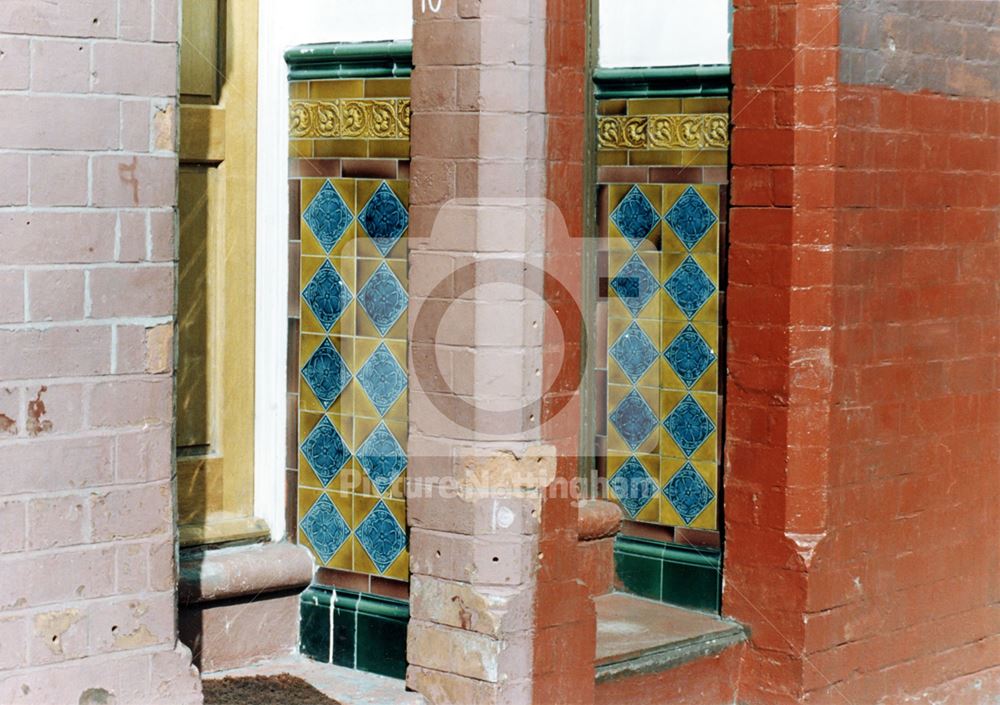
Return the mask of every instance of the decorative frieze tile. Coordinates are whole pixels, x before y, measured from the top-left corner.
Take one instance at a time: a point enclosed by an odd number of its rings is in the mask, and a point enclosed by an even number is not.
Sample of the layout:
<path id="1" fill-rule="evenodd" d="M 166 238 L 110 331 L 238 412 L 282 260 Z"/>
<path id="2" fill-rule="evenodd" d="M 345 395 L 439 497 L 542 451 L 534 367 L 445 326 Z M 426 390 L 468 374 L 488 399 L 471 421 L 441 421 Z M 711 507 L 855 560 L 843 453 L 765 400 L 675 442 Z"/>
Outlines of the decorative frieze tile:
<path id="1" fill-rule="evenodd" d="M 729 150 L 729 118 L 726 114 L 706 113 L 702 114 L 674 114 L 603 116 L 598 119 L 598 141 L 600 149 L 653 150 Z"/>
<path id="2" fill-rule="evenodd" d="M 289 108 L 290 115 L 289 134 L 292 139 L 312 138 L 408 139 L 410 134 L 410 98 L 386 98 L 375 99 L 291 100 Z"/>

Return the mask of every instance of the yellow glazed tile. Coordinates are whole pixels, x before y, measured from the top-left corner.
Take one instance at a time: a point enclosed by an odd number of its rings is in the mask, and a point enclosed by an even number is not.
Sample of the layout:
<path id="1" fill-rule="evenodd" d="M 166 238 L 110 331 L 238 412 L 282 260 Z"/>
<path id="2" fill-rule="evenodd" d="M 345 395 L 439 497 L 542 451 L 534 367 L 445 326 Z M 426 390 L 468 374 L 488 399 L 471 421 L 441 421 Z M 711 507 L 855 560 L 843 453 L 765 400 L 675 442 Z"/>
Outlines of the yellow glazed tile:
<path id="1" fill-rule="evenodd" d="M 658 429 L 660 416 L 659 411 L 659 392 L 654 388 L 608 385 L 608 447 L 612 450 L 634 453 L 659 453 L 659 436 Z M 617 417 L 616 413 L 619 409 L 621 403 L 633 392 L 637 393 L 647 404 L 652 414 L 653 421 L 650 425 L 650 431 L 646 437 L 640 440 L 634 448 L 621 434 L 613 420 Z"/>
<path id="2" fill-rule="evenodd" d="M 307 301 L 305 296 L 301 297 L 300 313 L 301 319 L 300 325 L 302 332 L 328 334 L 336 336 L 353 334 L 356 327 L 355 319 L 356 315 L 356 300 L 354 282 L 355 276 L 352 258 L 337 258 L 330 260 L 322 257 L 304 256 L 301 259 L 300 274 L 300 290 L 304 293 L 307 287 L 319 269 L 323 266 L 325 262 L 329 261 L 346 286 L 351 298 L 340 318 L 333 323 L 328 332 L 324 327 Z"/>
<path id="3" fill-rule="evenodd" d="M 310 82 L 310 98 L 317 99 L 359 98 L 364 96 L 364 81 L 351 79 L 331 79 Z"/>
<path id="4" fill-rule="evenodd" d="M 363 158 L 368 156 L 368 141 L 363 139 L 321 139 L 315 141 L 314 152 L 314 156 L 320 158 Z"/>
<path id="5" fill-rule="evenodd" d="M 611 184 L 606 190 L 608 199 L 608 220 L 609 246 L 613 249 L 633 250 L 633 244 L 625 238 L 616 224 L 614 217 L 616 210 L 627 195 L 636 187 L 647 199 L 653 210 L 659 215 L 662 196 L 662 191 L 659 185 L 641 184 Z M 654 252 L 659 249 L 661 236 L 661 224 L 657 218 L 657 222 L 637 249 L 642 252 Z"/>
<path id="6" fill-rule="evenodd" d="M 401 309 L 400 315 L 384 333 L 377 327 L 359 301 L 356 317 L 355 334 L 364 337 L 382 337 L 405 341 L 407 337 L 408 306 Z M 408 281 L 405 261 L 399 260 L 364 259 L 359 258 L 356 262 L 357 271 L 356 280 L 359 284 L 358 291 L 359 297 L 373 275 L 384 267 L 390 271 L 404 292 L 408 289 Z"/>
<path id="7" fill-rule="evenodd" d="M 712 461 L 718 458 L 717 446 L 718 442 L 718 395 L 713 393 L 693 392 L 685 392 L 674 390 L 661 390 L 660 395 L 661 420 L 659 437 L 660 455 L 664 457 L 687 458 L 693 461 Z M 689 396 L 697 403 L 708 418 L 711 431 L 690 455 L 678 443 L 667 430 L 666 421 L 678 406 Z"/>
<path id="8" fill-rule="evenodd" d="M 408 560 L 405 537 L 405 503 L 397 500 L 385 500 L 356 494 L 353 498 L 354 506 L 354 562 L 353 571 L 399 578 L 405 578 L 408 573 Z M 396 523 L 395 530 L 385 530 L 381 533 L 382 543 L 376 545 L 371 542 L 377 532 L 367 533 L 363 525 L 377 509 L 380 503 L 390 512 Z M 399 547 L 394 541 L 386 541 L 387 537 L 398 539 L 402 535 L 402 549 L 397 555 L 390 552 L 379 552 L 389 548 Z M 383 564 L 384 570 L 376 564 L 376 558 Z M 369 546 L 362 539 L 362 535 L 367 537 Z M 386 528 L 393 525 L 386 523 Z M 386 564 L 385 559 L 392 559 Z"/>
<path id="9" fill-rule="evenodd" d="M 628 100 L 627 114 L 632 115 L 642 115 L 673 114 L 681 112 L 682 101 L 678 98 L 639 98 Z"/>
<path id="10" fill-rule="evenodd" d="M 409 199 L 409 187 L 408 182 L 400 180 L 357 180 L 357 210 L 359 221 L 357 255 L 364 258 L 405 258 L 406 254 L 408 230 L 404 230 L 401 237 L 385 255 L 376 247 L 374 242 L 370 239 L 361 224 L 361 218 L 365 208 L 373 194 L 384 184 L 395 194 L 404 209 L 408 209 Z"/>
<path id="11" fill-rule="evenodd" d="M 638 386 L 655 387 L 660 386 L 658 357 L 660 352 L 659 343 L 660 338 L 659 327 L 659 321 L 643 319 L 608 318 L 608 339 L 610 343 L 607 360 L 608 382 L 612 384 L 623 385 L 634 384 Z M 634 322 L 648 338 L 651 345 L 657 349 L 657 358 L 653 359 L 648 369 L 634 382 L 623 370 L 616 359 L 611 354 L 611 350 L 626 330 L 630 328 Z"/>
<path id="12" fill-rule="evenodd" d="M 364 83 L 364 93 L 365 97 L 408 97 L 410 94 L 410 78 L 383 78 L 381 79 L 367 79 Z"/>

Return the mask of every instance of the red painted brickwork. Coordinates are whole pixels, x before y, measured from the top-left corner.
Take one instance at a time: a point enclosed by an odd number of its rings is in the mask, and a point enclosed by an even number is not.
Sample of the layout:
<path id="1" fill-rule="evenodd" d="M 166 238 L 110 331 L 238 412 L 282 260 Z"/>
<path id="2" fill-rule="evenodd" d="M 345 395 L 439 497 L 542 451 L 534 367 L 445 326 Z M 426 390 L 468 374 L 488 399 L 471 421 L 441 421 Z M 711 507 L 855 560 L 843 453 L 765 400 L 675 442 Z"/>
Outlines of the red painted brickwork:
<path id="1" fill-rule="evenodd" d="M 185 648 L 176 646 L 173 479 L 173 377 L 174 245 L 177 166 L 174 135 L 179 7 L 177 0 L 76 0 L 66 3 L 0 2 L 0 281 L 0 703 L 200 703 L 200 685 Z"/>
<path id="2" fill-rule="evenodd" d="M 748 703 L 931 702 L 988 703 L 1000 690 L 997 521 L 1000 400 L 997 391 L 998 276 L 997 209 L 1000 204 L 1000 105 L 994 101 L 837 83 L 838 4 L 745 1 L 737 3 L 734 19 L 733 186 L 730 248 L 729 359 L 724 612 L 750 625 L 753 635 L 740 678 L 739 701 Z"/>
<path id="3" fill-rule="evenodd" d="M 575 0 L 547 0 L 546 11 L 547 198 L 553 203 L 566 225 L 549 223 L 545 263 L 547 311 L 545 325 L 542 419 L 544 440 L 558 450 L 557 477 L 566 483 L 575 480 L 578 470 L 580 408 L 578 389 L 582 359 L 583 321 L 579 308 L 583 258 L 584 133 L 587 29 L 586 3 Z M 533 679 L 533 701 L 538 703 L 593 702 L 594 658 L 596 651 L 596 617 L 589 589 L 580 579 L 581 569 L 589 564 L 581 558 L 577 532 L 577 508 L 568 496 L 550 494 L 543 499 L 539 544 L 541 559 L 536 592 Z M 569 237 L 553 237 L 565 227 Z"/>

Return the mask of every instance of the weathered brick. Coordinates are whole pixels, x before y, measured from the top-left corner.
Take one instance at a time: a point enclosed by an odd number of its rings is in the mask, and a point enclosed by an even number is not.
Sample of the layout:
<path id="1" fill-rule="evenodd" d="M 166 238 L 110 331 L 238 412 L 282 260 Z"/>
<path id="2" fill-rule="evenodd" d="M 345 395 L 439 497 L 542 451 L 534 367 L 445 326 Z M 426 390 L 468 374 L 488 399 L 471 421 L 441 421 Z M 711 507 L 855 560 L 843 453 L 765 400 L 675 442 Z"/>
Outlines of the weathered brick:
<path id="1" fill-rule="evenodd" d="M 0 206 L 13 206 L 26 205 L 28 201 L 28 168 L 29 160 L 27 154 L 0 154 Z"/>
<path id="2" fill-rule="evenodd" d="M 172 380 L 167 379 L 126 379 L 95 384 L 90 396 L 90 404 L 89 417 L 91 425 L 96 428 L 107 427 L 140 426 L 157 423 L 167 423 L 172 417 Z"/>
<path id="3" fill-rule="evenodd" d="M 0 558 L 0 567 L 5 579 L 0 584 L 0 608 L 22 608 L 28 606 L 41 606 L 57 603 L 61 604 L 85 599 L 109 596 L 114 593 L 114 549 L 109 547 L 90 547 L 83 549 L 46 553 L 13 554 Z M 68 576 L 66 580 L 53 580 L 56 575 Z"/>
<path id="4" fill-rule="evenodd" d="M 30 203 L 34 206 L 82 206 L 87 204 L 89 189 L 88 157 L 80 155 L 47 154 L 43 155 L 32 155 L 30 165 L 31 172 L 30 187 Z"/>
<path id="5" fill-rule="evenodd" d="M 6 117 L 0 124 L 0 143 L 7 149 L 20 149 L 99 150 L 117 149 L 119 142 L 119 111 L 118 100 L 113 98 L 82 96 L 78 97 L 8 94 L 0 96 L 0 113 Z"/>
<path id="6" fill-rule="evenodd" d="M 15 323 L 24 321 L 24 272 L 16 270 L 0 270 L 0 323 Z"/>
<path id="7" fill-rule="evenodd" d="M 137 152 L 147 152 L 150 148 L 150 138 L 152 121 L 150 101 L 144 100 L 123 100 L 121 104 L 122 121 L 121 138 L 121 146 L 123 150 Z"/>
<path id="8" fill-rule="evenodd" d="M 169 44 L 109 42 L 98 42 L 93 45 L 93 88 L 94 92 L 148 96 L 171 96 L 176 94 L 176 68 L 178 55 L 176 46 Z M 136 66 L 143 66 L 143 71 L 135 71 Z"/>
<path id="9" fill-rule="evenodd" d="M 28 621 L 24 616 L 6 617 L 0 617 L 0 644 L 8 645 L 0 651 L 0 672 L 21 667 L 27 665 L 27 654 L 25 649 L 17 647 L 27 643 Z"/>
<path id="10" fill-rule="evenodd" d="M 14 443 L 0 443 L 0 475 L 5 493 L 16 494 L 35 492 L 55 492 L 106 485 L 112 482 L 114 451 L 112 437 L 83 437 L 64 439 L 50 439 L 42 438 Z"/>
<path id="11" fill-rule="evenodd" d="M 103 326 L 65 326 L 40 329 L 8 330 L 0 331 L 0 365 L 9 379 L 24 379 L 63 376 L 80 376 L 106 374 L 110 368 L 110 328 Z"/>
<path id="12" fill-rule="evenodd" d="M 153 20 L 152 16 L 153 8 L 153 2 L 127 2 L 119 4 L 119 17 L 118 36 L 122 39 L 134 41 L 148 41 L 151 37 Z"/>
<path id="13" fill-rule="evenodd" d="M 0 89 L 7 90 L 22 90 L 29 88 L 30 78 L 30 42 L 25 38 L 5 36 L 0 38 Z"/>
<path id="14" fill-rule="evenodd" d="M 138 155 L 126 156 L 100 155 L 92 159 L 93 186 L 92 191 L 93 205 L 101 207 L 112 207 L 169 206 L 175 201 L 176 175 L 176 162 L 173 158 Z"/>
<path id="15" fill-rule="evenodd" d="M 135 432 L 120 433 L 116 437 L 116 456 L 115 475 L 118 482 L 130 483 L 151 482 L 169 480 L 173 472 L 172 453 L 173 432 L 170 424 L 161 426 L 154 426 Z"/>
<path id="16" fill-rule="evenodd" d="M 88 93 L 90 86 L 90 46 L 87 42 L 37 39 L 32 42 L 31 57 L 31 87 L 32 91 L 67 93 Z"/>
<path id="17" fill-rule="evenodd" d="M 25 544 L 26 528 L 26 506 L 23 500 L 0 500 L 0 553 L 9 553 L 23 550 Z"/>
<path id="18" fill-rule="evenodd" d="M 69 546 L 82 543 L 87 539 L 88 529 L 86 518 L 86 498 L 79 495 L 69 495 L 28 500 L 28 549 L 33 550 Z"/>
<path id="19" fill-rule="evenodd" d="M 109 261 L 113 258 L 115 235 L 115 213 L 106 211 L 49 212 L 36 211 L 31 213 L 21 212 L 0 213 L 0 248 L 4 253 L 5 262 L 9 264 L 44 264 L 87 263 Z"/>
<path id="20" fill-rule="evenodd" d="M 75 269 L 30 270 L 27 274 L 28 283 L 29 321 L 49 321 L 78 320 L 84 317 L 85 274 L 83 270 Z"/>
<path id="21" fill-rule="evenodd" d="M 7 2 L 0 5 L 0 24 L 6 32 L 19 34 L 82 37 L 110 37 L 115 36 L 117 18 L 117 2 L 113 0 L 80 0 L 65 7 L 43 3 Z"/>
<path id="22" fill-rule="evenodd" d="M 152 484 L 135 486 L 112 490 L 105 493 L 90 495 L 90 510 L 92 525 L 92 536 L 95 541 L 104 541 L 133 538 L 139 538 L 169 531 L 172 517 L 172 489 L 169 482 L 160 482 Z"/>
<path id="23" fill-rule="evenodd" d="M 174 271 L 172 266 L 159 266 L 126 266 L 97 268 L 90 272 L 91 317 L 98 318 L 157 316 L 167 316 L 173 312 L 174 300 Z M 122 296 L 122 292 L 128 292 L 129 296 Z"/>

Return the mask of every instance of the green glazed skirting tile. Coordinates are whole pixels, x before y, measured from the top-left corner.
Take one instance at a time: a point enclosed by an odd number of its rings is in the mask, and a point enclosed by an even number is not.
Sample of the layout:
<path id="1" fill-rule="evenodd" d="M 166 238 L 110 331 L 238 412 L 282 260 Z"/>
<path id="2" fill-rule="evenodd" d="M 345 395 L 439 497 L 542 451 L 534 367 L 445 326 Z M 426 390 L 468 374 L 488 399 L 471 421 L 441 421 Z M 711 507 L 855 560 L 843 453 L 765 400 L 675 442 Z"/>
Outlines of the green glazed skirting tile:
<path id="1" fill-rule="evenodd" d="M 378 42 L 344 43 L 304 45 L 291 48 L 284 55 L 289 68 L 289 80 L 293 81 L 338 78 L 376 78 L 409 76 L 412 70 L 412 41 L 382 41 Z"/>
<path id="2" fill-rule="evenodd" d="M 406 666 L 406 631 L 409 618 L 409 607 L 407 602 L 349 590 L 339 590 L 313 585 L 303 593 L 300 605 L 300 641 L 302 653 L 315 660 L 395 678 L 404 678 Z M 331 625 L 330 613 L 331 608 L 333 612 Z"/>
<path id="3" fill-rule="evenodd" d="M 320 590 L 311 587 L 304 591 L 300 599 L 300 652 L 312 659 L 326 663 L 330 663 L 330 611 L 332 594 L 328 591 Z"/>
<path id="4" fill-rule="evenodd" d="M 601 99 L 643 98 L 728 95 L 731 88 L 730 65 L 695 66 L 597 69 L 592 76 L 596 87 L 596 98 Z"/>
<path id="5" fill-rule="evenodd" d="M 721 553 L 714 549 L 690 547 L 619 535 L 615 544 L 615 563 L 618 577 L 627 592 L 675 605 L 708 612 L 718 612 L 721 605 Z"/>

